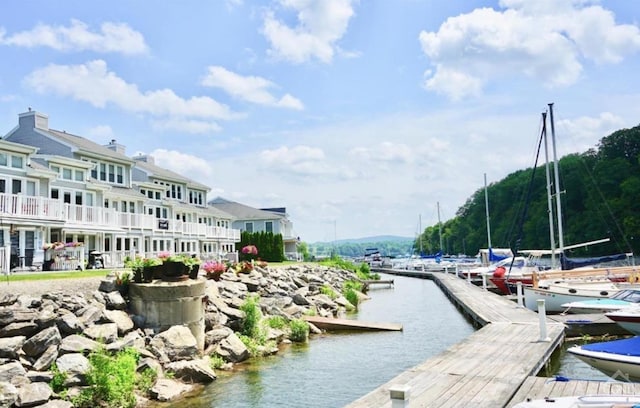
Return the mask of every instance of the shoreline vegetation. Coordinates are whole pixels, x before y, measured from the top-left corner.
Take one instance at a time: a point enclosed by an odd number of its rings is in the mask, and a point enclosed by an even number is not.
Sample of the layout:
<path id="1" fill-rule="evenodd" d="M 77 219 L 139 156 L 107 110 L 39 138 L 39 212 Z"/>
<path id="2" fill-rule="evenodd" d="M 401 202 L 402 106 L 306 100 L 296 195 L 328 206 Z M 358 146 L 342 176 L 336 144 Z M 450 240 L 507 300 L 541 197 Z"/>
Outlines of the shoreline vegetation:
<path id="1" fill-rule="evenodd" d="M 230 267 L 217 281 L 200 276 L 206 283 L 204 300 L 204 349 L 198 350 L 196 339 L 188 327 L 177 325 L 158 333 L 143 328 L 141 317 L 129 313 L 127 293 L 118 279 L 126 271 L 76 271 L 64 273 L 23 273 L 4 277 L 6 283 L 0 283 L 0 406 L 36 406 L 50 402 L 57 407 L 120 407 L 153 406 L 156 401 L 173 401 L 196 395 L 203 385 L 215 381 L 217 370 L 233 370 L 249 359 L 278 353 L 279 346 L 293 342 L 307 342 L 310 336 L 322 331 L 302 319 L 304 315 L 339 317 L 356 310 L 359 303 L 368 297 L 362 291 L 361 279 L 374 279 L 366 264 L 357 265 L 335 258 L 321 263 L 290 263 L 256 266 L 248 273 L 240 273 Z"/>

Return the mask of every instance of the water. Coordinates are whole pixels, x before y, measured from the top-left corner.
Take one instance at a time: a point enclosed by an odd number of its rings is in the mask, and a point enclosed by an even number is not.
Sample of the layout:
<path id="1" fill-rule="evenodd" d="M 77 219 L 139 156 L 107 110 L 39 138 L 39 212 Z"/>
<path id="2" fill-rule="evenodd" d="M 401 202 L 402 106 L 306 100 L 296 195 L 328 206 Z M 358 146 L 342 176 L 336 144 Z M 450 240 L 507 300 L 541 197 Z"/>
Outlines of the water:
<path id="1" fill-rule="evenodd" d="M 369 293 L 372 299 L 362 303 L 358 314 L 350 317 L 368 321 L 402 323 L 404 331 L 400 332 L 353 332 L 315 336 L 306 344 L 295 344 L 283 347 L 277 355 L 240 365 L 231 373 L 217 371 L 218 379 L 206 387 L 202 393 L 185 401 L 156 405 L 165 408 L 191 408 L 216 407 L 235 408 L 258 407 L 303 407 L 313 408 L 342 407 L 389 381 L 402 372 L 421 363 L 467 337 L 474 331 L 473 327 L 452 304 L 431 280 L 383 275 L 381 279 L 393 279 L 395 284 L 393 288 L 373 286 Z M 572 344 L 567 341 L 557 359 L 552 362 L 548 376 L 560 375 L 573 379 L 607 380 L 608 377 L 563 350 Z"/>
<path id="2" fill-rule="evenodd" d="M 394 279 L 394 288 L 373 286 L 369 293 L 372 299 L 364 302 L 355 318 L 368 321 L 402 323 L 403 332 L 354 332 L 314 336 L 306 345 L 293 345 L 285 347 L 275 356 L 265 358 L 250 364 L 244 364 L 232 373 L 218 372 L 219 377 L 198 396 L 178 403 L 160 405 L 164 407 L 196 408 L 205 407 L 244 408 L 249 407 L 301 407 L 312 408 L 341 407 L 357 399 L 390 380 L 402 372 L 421 363 L 467 337 L 474 331 L 473 326 L 463 317 L 432 281 L 420 279 L 383 275 L 382 279 Z"/>

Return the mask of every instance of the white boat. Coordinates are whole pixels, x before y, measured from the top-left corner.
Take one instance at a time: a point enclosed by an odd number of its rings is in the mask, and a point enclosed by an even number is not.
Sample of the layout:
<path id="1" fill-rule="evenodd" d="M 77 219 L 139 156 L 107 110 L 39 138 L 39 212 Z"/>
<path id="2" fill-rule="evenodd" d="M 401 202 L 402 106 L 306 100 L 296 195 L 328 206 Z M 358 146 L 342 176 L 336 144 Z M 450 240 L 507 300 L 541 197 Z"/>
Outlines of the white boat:
<path id="1" fill-rule="evenodd" d="M 629 338 L 604 342 L 593 343 L 570 347 L 567 351 L 586 363 L 618 381 L 633 382 L 640 381 L 640 335 Z"/>
<path id="2" fill-rule="evenodd" d="M 640 404 L 640 396 L 634 395 L 586 395 L 582 396 L 551 397 L 535 400 L 528 400 L 514 405 L 513 408 L 631 408 Z"/>
<path id="3" fill-rule="evenodd" d="M 640 306 L 636 306 L 617 311 L 605 313 L 605 316 L 616 323 L 623 328 L 633 334 L 640 335 Z"/>
<path id="4" fill-rule="evenodd" d="M 562 313 L 567 309 L 562 305 L 572 302 L 612 297 L 622 289 L 617 284 L 608 280 L 585 281 L 577 280 L 573 281 L 567 280 L 548 283 L 541 283 L 536 287 L 523 287 L 524 301 L 526 307 L 531 310 L 538 311 L 537 300 L 541 299 L 545 300 L 545 311 L 548 313 Z"/>
<path id="5" fill-rule="evenodd" d="M 627 309 L 636 306 L 640 303 L 640 289 L 623 289 L 611 297 L 571 302 L 560 305 L 565 309 L 565 313 L 579 314 L 582 313 L 604 313 Z"/>

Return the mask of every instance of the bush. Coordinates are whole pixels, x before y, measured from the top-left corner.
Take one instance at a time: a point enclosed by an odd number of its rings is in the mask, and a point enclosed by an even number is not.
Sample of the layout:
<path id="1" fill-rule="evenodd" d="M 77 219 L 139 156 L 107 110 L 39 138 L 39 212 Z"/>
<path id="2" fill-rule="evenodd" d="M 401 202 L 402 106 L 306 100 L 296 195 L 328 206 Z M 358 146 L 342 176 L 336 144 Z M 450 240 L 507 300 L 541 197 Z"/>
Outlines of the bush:
<path id="1" fill-rule="evenodd" d="M 357 309 L 358 307 L 359 301 L 359 297 L 357 293 L 354 289 L 350 288 L 345 290 L 344 295 L 347 300 Z"/>
<path id="2" fill-rule="evenodd" d="M 242 334 L 249 337 L 254 338 L 258 337 L 260 333 L 260 329 L 259 325 L 262 318 L 262 314 L 260 309 L 258 296 L 247 296 L 244 302 L 239 309 L 244 312 L 245 316 L 242 323 Z"/>
<path id="3" fill-rule="evenodd" d="M 136 368 L 139 355 L 134 349 L 128 348 L 113 355 L 103 349 L 93 352 L 89 356 L 90 368 L 87 374 L 87 381 L 89 385 L 76 397 L 72 401 L 75 407 L 90 407 L 103 406 L 123 408 L 130 408 L 135 407 L 136 401 L 134 392 L 136 383 Z"/>
<path id="4" fill-rule="evenodd" d="M 214 354 L 210 356 L 210 364 L 213 369 L 218 369 L 222 367 L 225 363 L 225 360 L 220 356 L 216 354 Z"/>
<path id="5" fill-rule="evenodd" d="M 327 284 L 324 284 L 320 289 L 320 293 L 321 293 L 329 297 L 330 299 L 335 300 L 338 296 L 336 292 L 334 291 L 332 287 Z"/>
<path id="6" fill-rule="evenodd" d="M 267 322 L 268 326 L 274 329 L 282 329 L 286 327 L 287 326 L 287 322 L 285 318 L 281 316 L 272 316 L 267 319 Z"/>
<path id="7" fill-rule="evenodd" d="M 301 319 L 292 319 L 289 324 L 291 332 L 290 336 L 290 340 L 294 342 L 304 342 L 308 339 L 309 331 L 309 326 L 307 322 Z"/>

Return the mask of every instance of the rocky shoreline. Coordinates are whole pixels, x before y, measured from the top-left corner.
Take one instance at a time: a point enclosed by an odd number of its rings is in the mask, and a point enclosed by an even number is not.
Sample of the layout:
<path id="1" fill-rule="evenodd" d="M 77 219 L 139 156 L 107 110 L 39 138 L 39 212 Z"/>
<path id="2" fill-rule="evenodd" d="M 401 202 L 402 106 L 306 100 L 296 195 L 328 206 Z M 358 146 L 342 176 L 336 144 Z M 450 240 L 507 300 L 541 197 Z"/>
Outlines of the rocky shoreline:
<path id="1" fill-rule="evenodd" d="M 225 370 L 251 357 L 249 352 L 236 333 L 241 329 L 244 313 L 240 308 L 248 295 L 259 295 L 259 303 L 263 317 L 280 316 L 289 321 L 310 313 L 320 316 L 341 316 L 349 307 L 349 302 L 340 294 L 345 281 L 358 279 L 354 272 L 312 264 L 296 264 L 289 266 L 256 268 L 249 274 L 223 273 L 220 281 L 206 280 L 204 307 L 205 346 L 203 351 L 198 349 L 195 337 L 186 326 L 174 326 L 160 333 L 141 328 L 140 316 L 130 315 L 126 298 L 119 292 L 113 277 L 58 281 L 18 282 L 0 285 L 0 407 L 72 408 L 72 404 L 55 393 L 51 385 L 54 363 L 58 370 L 65 373 L 65 386 L 69 388 L 67 396 L 77 395 L 87 385 L 85 376 L 89 368 L 88 354 L 102 346 L 111 352 L 132 347 L 141 355 L 137 370 L 155 369 L 157 379 L 146 396 L 136 395 L 137 406 L 143 406 L 151 400 L 168 401 L 183 397 L 217 378 L 209 357 L 215 354 L 225 360 Z M 287 331 L 269 328 L 266 336 L 277 345 L 271 350 L 262 350 L 266 354 L 278 352 L 277 344 L 289 341 Z M 321 292 L 321 287 L 330 286 L 338 296 L 334 300 Z M 311 324 L 311 332 L 320 333 Z"/>

